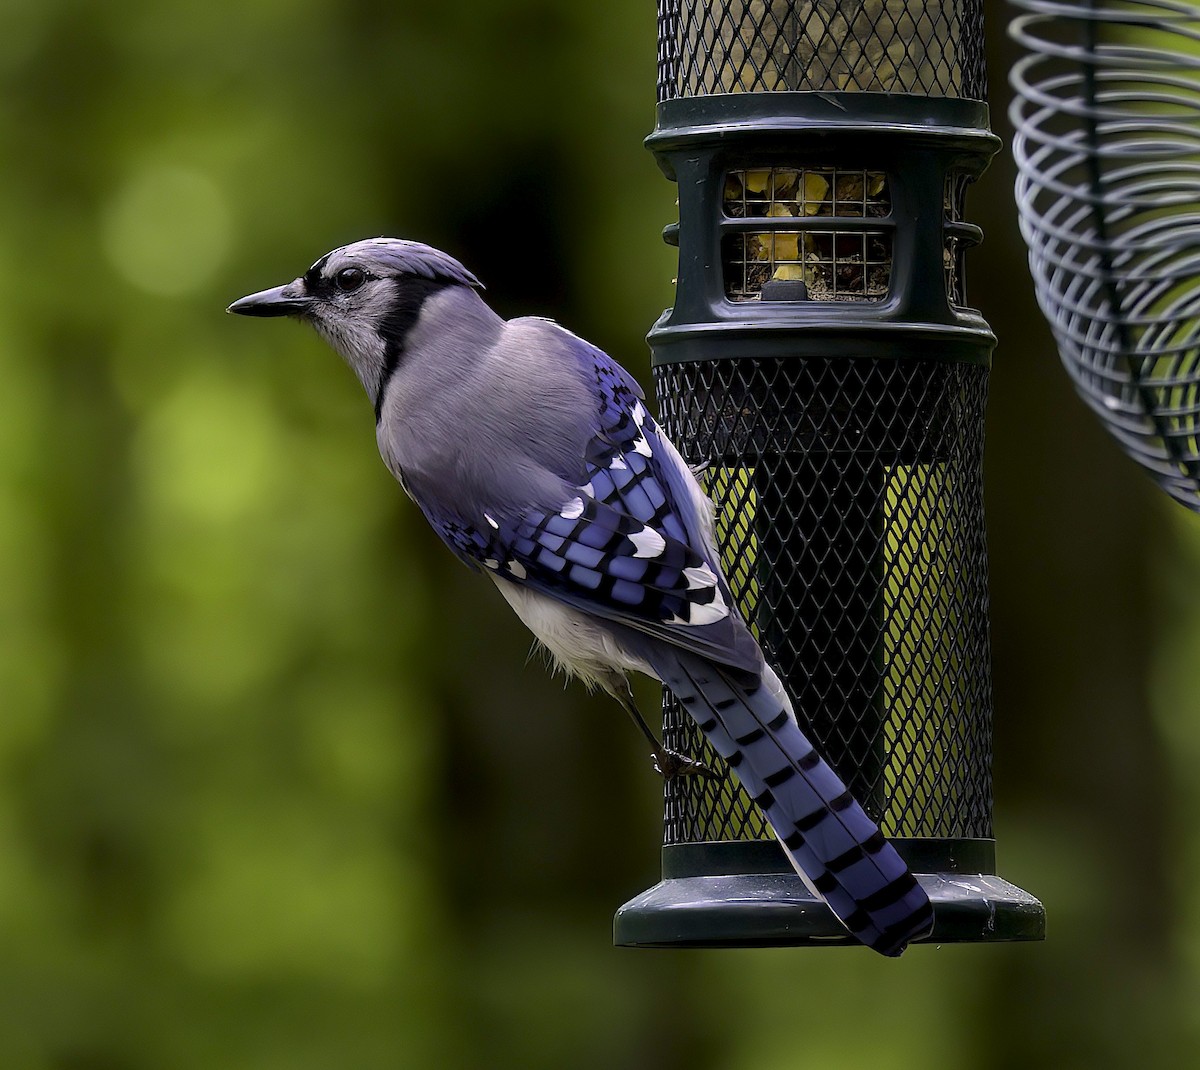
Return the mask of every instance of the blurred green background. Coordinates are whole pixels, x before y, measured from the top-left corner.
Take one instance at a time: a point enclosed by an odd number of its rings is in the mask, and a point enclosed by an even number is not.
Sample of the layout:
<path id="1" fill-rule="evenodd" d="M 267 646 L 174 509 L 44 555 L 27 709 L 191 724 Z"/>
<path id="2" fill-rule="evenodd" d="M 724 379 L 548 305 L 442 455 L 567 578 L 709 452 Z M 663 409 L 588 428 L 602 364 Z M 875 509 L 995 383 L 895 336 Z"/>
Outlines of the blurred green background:
<path id="1" fill-rule="evenodd" d="M 1200 526 L 1127 462 L 1073 396 L 1033 302 L 1011 201 L 1012 164 L 1002 155 L 969 203 L 989 239 L 972 258 L 971 295 L 1000 335 L 990 407 L 987 482 L 992 569 L 1000 871 L 1047 902 L 1050 938 L 1044 945 L 916 948 L 897 964 L 860 951 L 640 952 L 610 947 L 611 912 L 658 877 L 659 787 L 619 709 L 548 679 L 492 589 L 457 567 L 402 496 L 376 457 L 369 403 L 351 376 L 309 331 L 224 316 L 233 297 L 292 278 L 332 245 L 385 232 L 445 246 L 477 271 L 503 314 L 550 313 L 649 378 L 644 332 L 672 297 L 673 253 L 658 240 L 675 195 L 639 141 L 653 127 L 655 15 L 651 0 L 465 0 L 453 4 L 253 0 L 208 3 L 0 0 L 0 1066 L 8 1070 L 90 1070 L 457 1067 L 602 1068 L 918 1067 L 958 1059 L 978 1068 L 1181 1066 L 1200 1041 L 1199 778 Z M 990 22 L 994 127 L 1007 139 L 1003 9 Z"/>

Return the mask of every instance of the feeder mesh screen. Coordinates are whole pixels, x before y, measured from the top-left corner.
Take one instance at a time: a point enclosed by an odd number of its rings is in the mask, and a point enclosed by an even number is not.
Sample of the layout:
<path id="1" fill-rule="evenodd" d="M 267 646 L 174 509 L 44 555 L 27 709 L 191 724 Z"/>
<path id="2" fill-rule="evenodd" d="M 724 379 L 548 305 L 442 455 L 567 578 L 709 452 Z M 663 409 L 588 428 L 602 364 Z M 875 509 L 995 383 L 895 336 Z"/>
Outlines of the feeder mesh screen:
<path id="1" fill-rule="evenodd" d="M 715 504 L 719 555 L 742 613 L 789 689 L 801 724 L 865 807 L 890 836 L 987 837 L 991 835 L 990 699 L 986 556 L 981 484 L 986 367 L 964 363 L 856 358 L 746 359 L 664 365 L 655 369 L 661 421 L 689 463 L 706 465 L 704 483 Z M 664 843 L 769 837 L 760 814 L 731 776 L 722 782 L 682 777 L 666 783 Z M 668 692 L 663 721 L 666 746 L 724 768 Z"/>
<path id="2" fill-rule="evenodd" d="M 849 91 L 904 93 L 983 100 L 986 93 L 982 0 L 662 0 L 658 0 L 659 100 L 718 93 L 780 91 Z"/>

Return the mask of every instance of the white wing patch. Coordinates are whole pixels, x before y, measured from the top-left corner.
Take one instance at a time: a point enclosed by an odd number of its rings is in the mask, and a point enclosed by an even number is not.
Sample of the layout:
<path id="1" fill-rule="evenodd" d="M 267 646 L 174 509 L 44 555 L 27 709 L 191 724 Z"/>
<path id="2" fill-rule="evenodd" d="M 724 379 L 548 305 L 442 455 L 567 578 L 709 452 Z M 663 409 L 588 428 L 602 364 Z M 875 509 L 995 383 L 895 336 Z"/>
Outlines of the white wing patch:
<path id="1" fill-rule="evenodd" d="M 697 567 L 688 567 L 683 570 L 687 581 L 689 591 L 708 588 L 715 588 L 717 584 L 717 578 L 708 564 L 705 563 Z"/>
<path id="2" fill-rule="evenodd" d="M 706 604 L 689 604 L 687 617 L 675 615 L 668 619 L 667 623 L 689 626 L 701 626 L 715 623 L 727 617 L 729 610 L 718 592 L 713 602 Z"/>
<path id="3" fill-rule="evenodd" d="M 667 546 L 665 540 L 659 533 L 648 527 L 643 527 L 641 531 L 630 534 L 626 537 L 636 546 L 634 557 L 647 559 L 659 556 Z"/>
<path id="4" fill-rule="evenodd" d="M 584 502 L 582 497 L 575 497 L 566 502 L 560 511 L 560 515 L 565 519 L 571 520 L 578 519 L 582 514 L 584 510 Z"/>
<path id="5" fill-rule="evenodd" d="M 694 626 L 712 624 L 729 616 L 729 609 L 718 586 L 717 576 L 707 562 L 697 566 L 686 567 L 683 571 L 689 591 L 713 590 L 713 600 L 707 603 L 689 602 L 685 611 L 687 616 L 674 615 L 667 623 Z"/>

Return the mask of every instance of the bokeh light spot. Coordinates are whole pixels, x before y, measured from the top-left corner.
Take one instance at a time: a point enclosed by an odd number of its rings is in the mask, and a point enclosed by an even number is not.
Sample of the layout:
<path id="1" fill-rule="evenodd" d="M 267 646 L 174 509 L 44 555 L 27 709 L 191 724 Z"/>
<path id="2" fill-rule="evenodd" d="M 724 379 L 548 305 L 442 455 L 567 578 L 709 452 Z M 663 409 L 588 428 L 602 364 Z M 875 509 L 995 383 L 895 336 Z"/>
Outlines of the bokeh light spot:
<path id="1" fill-rule="evenodd" d="M 285 453 L 281 430 L 269 404 L 245 383 L 223 378 L 211 371 L 202 371 L 186 380 L 147 419 L 137 442 L 134 460 L 152 504 L 198 524 L 224 527 L 258 508 L 277 477 L 277 467 Z"/>
<path id="2" fill-rule="evenodd" d="M 181 296 L 200 289 L 213 277 L 228 253 L 232 231 L 228 206 L 219 188 L 203 174 L 176 166 L 153 166 L 140 171 L 120 190 L 105 211 L 102 221 L 102 236 L 105 253 L 118 273 L 137 288 L 161 296 Z"/>

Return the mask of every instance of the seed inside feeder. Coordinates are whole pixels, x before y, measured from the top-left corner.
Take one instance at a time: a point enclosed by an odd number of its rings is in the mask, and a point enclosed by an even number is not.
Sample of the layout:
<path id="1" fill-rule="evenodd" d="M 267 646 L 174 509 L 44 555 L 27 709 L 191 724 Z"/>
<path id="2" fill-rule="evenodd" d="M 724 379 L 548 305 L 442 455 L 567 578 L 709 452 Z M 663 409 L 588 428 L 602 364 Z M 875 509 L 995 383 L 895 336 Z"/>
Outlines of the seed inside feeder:
<path id="1" fill-rule="evenodd" d="M 731 171 L 725 179 L 723 206 L 726 217 L 743 219 L 830 218 L 830 230 L 800 230 L 776 229 L 736 233 L 725 238 L 723 250 L 727 296 L 734 301 L 761 300 L 763 285 L 769 280 L 805 281 L 810 301 L 877 301 L 887 297 L 891 266 L 891 236 L 890 231 L 838 230 L 837 218 L 886 218 L 890 213 L 890 197 L 884 172 L 817 168 L 801 169 L 780 167 Z"/>

